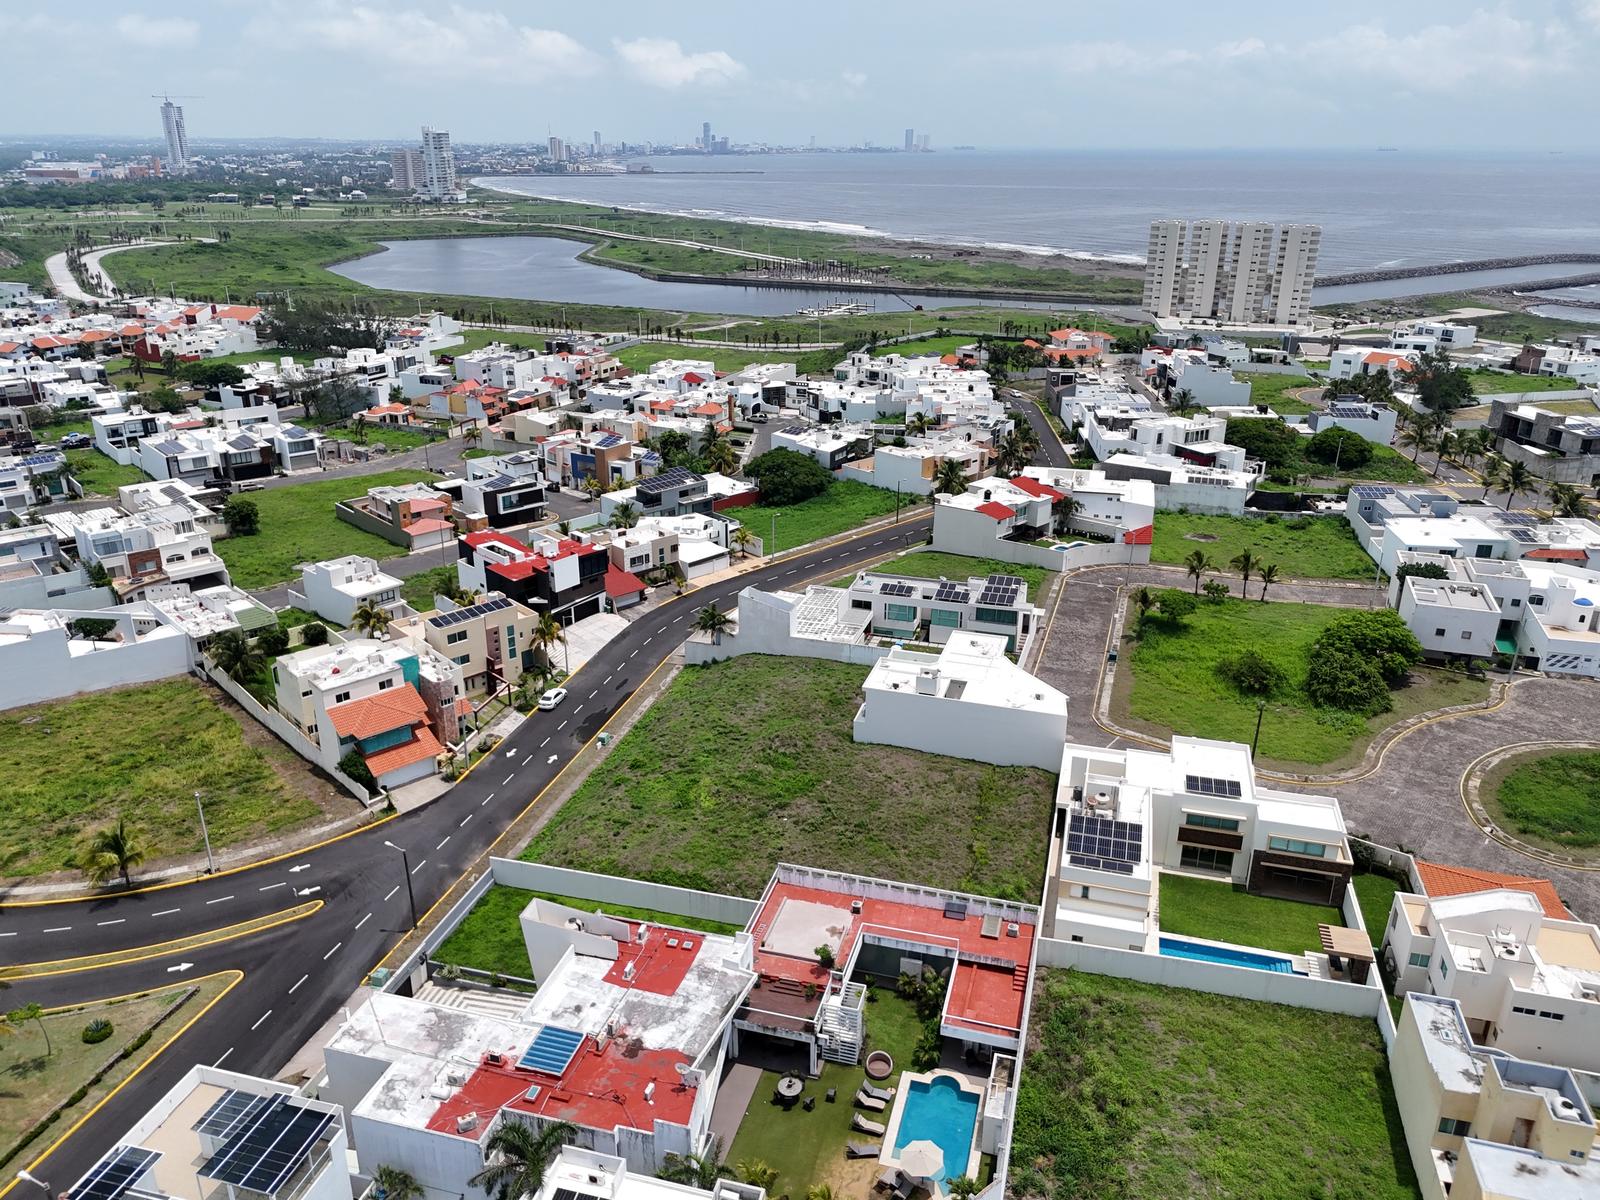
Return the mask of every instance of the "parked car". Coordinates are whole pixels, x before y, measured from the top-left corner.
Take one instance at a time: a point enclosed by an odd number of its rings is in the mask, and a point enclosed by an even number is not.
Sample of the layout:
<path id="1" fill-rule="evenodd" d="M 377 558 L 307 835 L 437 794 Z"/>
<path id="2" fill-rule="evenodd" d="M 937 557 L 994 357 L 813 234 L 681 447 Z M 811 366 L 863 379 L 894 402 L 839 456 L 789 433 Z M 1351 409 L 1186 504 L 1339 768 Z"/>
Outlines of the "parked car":
<path id="1" fill-rule="evenodd" d="M 61 446 L 66 449 L 76 449 L 90 447 L 93 443 L 92 437 L 80 432 L 74 431 L 66 434 L 61 440 Z"/>
<path id="2" fill-rule="evenodd" d="M 568 693 L 566 689 L 557 687 L 546 691 L 541 695 L 537 707 L 542 711 L 550 711 L 559 706 L 566 698 Z"/>
<path id="3" fill-rule="evenodd" d="M 264 490 L 264 486 L 262 483 L 253 481 L 241 481 L 232 484 L 232 490 L 234 494 Z"/>

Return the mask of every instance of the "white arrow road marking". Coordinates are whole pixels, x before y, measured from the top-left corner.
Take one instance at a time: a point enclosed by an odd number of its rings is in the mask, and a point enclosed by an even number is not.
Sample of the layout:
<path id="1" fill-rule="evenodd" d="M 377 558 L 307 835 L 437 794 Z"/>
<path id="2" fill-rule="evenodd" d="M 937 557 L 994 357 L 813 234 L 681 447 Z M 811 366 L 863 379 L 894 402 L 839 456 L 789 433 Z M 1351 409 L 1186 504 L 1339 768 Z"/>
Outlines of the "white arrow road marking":
<path id="1" fill-rule="evenodd" d="M 322 889 L 320 885 L 315 885 L 305 888 L 296 890 L 295 894 L 302 897 L 311 895 L 320 892 Z"/>
<path id="2" fill-rule="evenodd" d="M 167 973 L 183 973 L 194 966 L 193 962 L 183 962 L 167 968 Z"/>
<path id="3" fill-rule="evenodd" d="M 302 863 L 288 869 L 290 873 L 297 873 L 304 870 L 309 869 L 310 864 L 306 863 Z"/>
<path id="4" fill-rule="evenodd" d="M 547 760 L 547 765 L 555 763 L 558 759 L 559 756 L 556 754 L 551 754 Z"/>

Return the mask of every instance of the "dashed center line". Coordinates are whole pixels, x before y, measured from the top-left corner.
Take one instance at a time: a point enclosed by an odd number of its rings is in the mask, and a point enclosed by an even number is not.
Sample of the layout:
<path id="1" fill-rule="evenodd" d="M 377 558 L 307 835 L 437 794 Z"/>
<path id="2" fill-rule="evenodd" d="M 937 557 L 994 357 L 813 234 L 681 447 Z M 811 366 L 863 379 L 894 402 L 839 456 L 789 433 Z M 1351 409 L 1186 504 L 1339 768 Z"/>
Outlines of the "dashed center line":
<path id="1" fill-rule="evenodd" d="M 502 786 L 508 785 L 516 777 L 514 772 L 503 779 Z"/>
<path id="2" fill-rule="evenodd" d="M 112 919 L 114 920 L 101 921 L 96 924 L 101 927 L 123 924 L 126 919 Z"/>
<path id="3" fill-rule="evenodd" d="M 458 828 L 463 827 L 472 819 L 473 814 L 468 813 L 466 816 L 464 816 L 458 824 Z"/>
<path id="4" fill-rule="evenodd" d="M 46 934 L 68 932 L 72 929 L 71 925 L 66 927 L 49 928 L 42 931 Z"/>
<path id="5" fill-rule="evenodd" d="M 222 902 L 230 901 L 235 898 L 232 894 L 227 896 L 221 897 L 206 901 L 206 904 L 210 905 Z"/>
<path id="6" fill-rule="evenodd" d="M 568 722 L 564 720 L 558 726 L 558 731 L 563 730 Z"/>
<path id="7" fill-rule="evenodd" d="M 535 754 L 531 753 L 527 754 L 522 761 L 521 765 L 527 765 L 531 761 Z"/>
<path id="8" fill-rule="evenodd" d="M 308 975 L 302 975 L 296 983 L 288 989 L 288 994 L 292 995 L 298 988 L 306 982 L 309 976 Z"/>
<path id="9" fill-rule="evenodd" d="M 597 688 L 588 695 L 587 699 L 594 699 L 598 694 L 599 689 Z"/>
<path id="10" fill-rule="evenodd" d="M 652 637 L 647 637 L 642 644 L 644 646 L 648 646 L 653 639 Z"/>
<path id="11" fill-rule="evenodd" d="M 173 909 L 163 910 L 150 914 L 154 917 L 176 914 L 181 911 L 181 908 L 171 908 Z"/>
<path id="12" fill-rule="evenodd" d="M 411 874 L 414 875 L 426 864 L 427 860 L 423 859 L 417 866 L 412 869 Z"/>
<path id="13" fill-rule="evenodd" d="M 390 901 L 398 890 L 398 884 L 388 892 L 384 898 L 385 902 Z"/>
<path id="14" fill-rule="evenodd" d="M 451 839 L 451 835 L 447 835 L 436 847 L 436 851 L 441 850 Z"/>
<path id="15" fill-rule="evenodd" d="M 259 893 L 270 890 L 287 886 L 287 881 L 280 881 L 280 882 L 268 885 L 258 888 Z"/>
<path id="16" fill-rule="evenodd" d="M 667 632 L 668 626 L 663 626 L 655 632 L 658 634 L 663 634 Z"/>
<path id="17" fill-rule="evenodd" d="M 226 1058 L 230 1056 L 233 1051 L 233 1047 L 229 1047 L 212 1065 L 213 1069 L 218 1068 Z"/>
<path id="18" fill-rule="evenodd" d="M 603 682 L 602 686 L 609 685 L 614 677 L 614 673 L 613 675 L 608 675 Z"/>
<path id="19" fill-rule="evenodd" d="M 373 914 L 369 912 L 359 921 L 356 924 L 354 928 L 358 930 L 369 920 Z"/>
<path id="20" fill-rule="evenodd" d="M 630 660 L 638 653 L 637 649 L 633 650 L 628 656 Z"/>
<path id="21" fill-rule="evenodd" d="M 0 932 L 0 938 L 16 936 L 18 931 L 8 931 L 6 932 Z"/>
<path id="22" fill-rule="evenodd" d="M 337 943 L 323 955 L 323 961 L 325 961 L 329 958 L 342 947 L 342 941 Z"/>
<path id="23" fill-rule="evenodd" d="M 252 1032 L 272 1014 L 273 1009 L 269 1009 L 250 1026 Z"/>
<path id="24" fill-rule="evenodd" d="M 540 744 L 541 749 L 546 745 L 547 745 L 551 738 L 547 736 Z"/>

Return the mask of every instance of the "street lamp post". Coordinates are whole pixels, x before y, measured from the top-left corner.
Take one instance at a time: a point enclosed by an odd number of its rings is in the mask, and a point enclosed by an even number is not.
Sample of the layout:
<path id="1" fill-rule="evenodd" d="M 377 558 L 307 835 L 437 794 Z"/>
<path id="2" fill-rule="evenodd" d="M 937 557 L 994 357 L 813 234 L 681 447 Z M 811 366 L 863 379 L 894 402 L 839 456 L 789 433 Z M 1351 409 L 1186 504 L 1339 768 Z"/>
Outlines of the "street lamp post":
<path id="1" fill-rule="evenodd" d="M 777 553 L 776 524 L 776 519 L 778 514 L 775 512 L 771 514 L 771 530 L 770 547 L 766 551 L 766 555 L 769 559 Z"/>
<path id="2" fill-rule="evenodd" d="M 1266 705 L 1265 699 L 1258 701 L 1258 715 L 1251 745 L 1251 756 L 1253 761 L 1255 756 Z"/>
<path id="3" fill-rule="evenodd" d="M 33 1175 L 25 1170 L 18 1170 L 15 1178 L 19 1181 L 33 1184 L 41 1188 L 45 1193 L 48 1198 L 51 1192 L 50 1185 L 45 1181 Z"/>
<path id="4" fill-rule="evenodd" d="M 209 841 L 209 835 L 203 809 L 202 797 L 200 791 L 196 790 L 194 794 L 200 826 L 204 841 L 207 860 L 207 874 L 214 873 L 214 864 L 211 845 Z"/>
<path id="5" fill-rule="evenodd" d="M 413 931 L 417 928 L 418 920 L 416 905 L 409 866 L 409 859 L 407 851 L 403 848 L 390 841 L 385 840 L 383 844 L 387 847 L 398 851 L 402 856 L 402 863 L 408 895 L 411 915 L 411 927 Z"/>

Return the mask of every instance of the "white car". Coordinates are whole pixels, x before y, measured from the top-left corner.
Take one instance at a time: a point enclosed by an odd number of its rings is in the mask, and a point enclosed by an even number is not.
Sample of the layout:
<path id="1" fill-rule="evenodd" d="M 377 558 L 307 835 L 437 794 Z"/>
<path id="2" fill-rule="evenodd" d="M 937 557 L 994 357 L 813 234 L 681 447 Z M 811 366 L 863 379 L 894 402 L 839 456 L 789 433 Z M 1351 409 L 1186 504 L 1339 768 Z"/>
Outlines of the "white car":
<path id="1" fill-rule="evenodd" d="M 550 711 L 559 706 L 566 698 L 568 694 L 566 688 L 553 688 L 543 693 L 538 702 L 538 708 L 542 711 Z"/>

